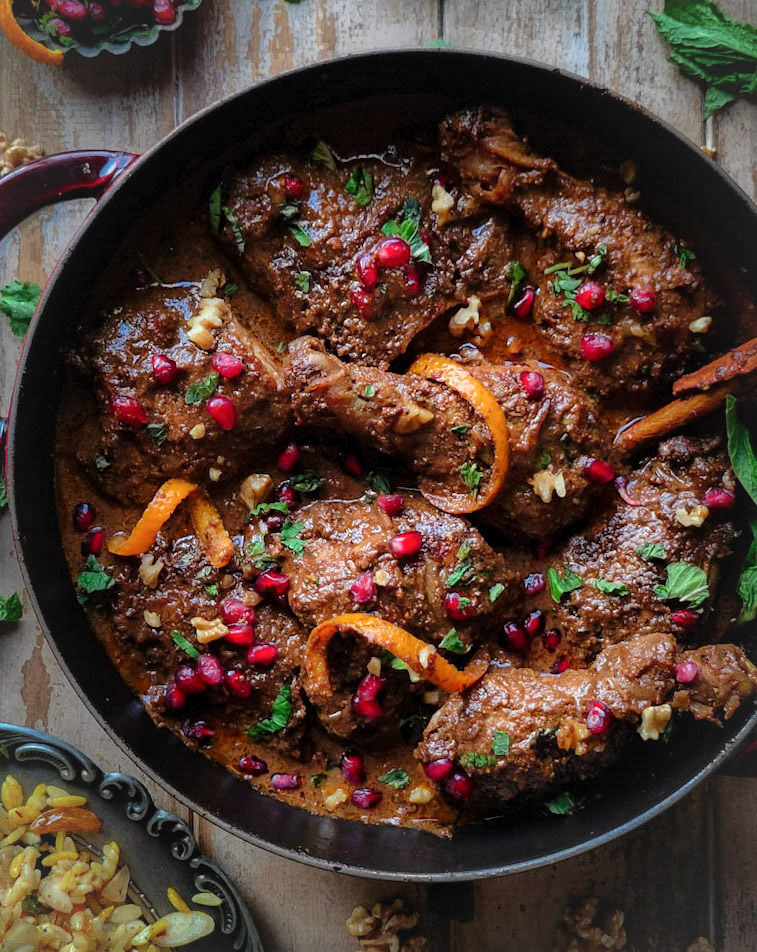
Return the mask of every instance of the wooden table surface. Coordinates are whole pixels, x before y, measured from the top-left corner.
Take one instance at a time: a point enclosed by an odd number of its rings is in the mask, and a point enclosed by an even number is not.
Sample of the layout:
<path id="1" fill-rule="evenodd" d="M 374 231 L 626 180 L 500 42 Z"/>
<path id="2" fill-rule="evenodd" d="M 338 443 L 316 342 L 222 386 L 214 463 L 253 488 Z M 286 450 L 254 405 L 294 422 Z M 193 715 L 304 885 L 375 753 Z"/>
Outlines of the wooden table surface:
<path id="1" fill-rule="evenodd" d="M 93 62 L 71 54 L 59 71 L 30 62 L 0 37 L 0 130 L 40 143 L 48 153 L 68 149 L 105 147 L 140 152 L 200 108 L 265 76 L 318 59 L 377 47 L 422 46 L 441 36 L 455 46 L 495 50 L 538 59 L 591 78 L 645 105 L 698 143 L 717 149 L 717 159 L 753 198 L 756 194 L 757 107 L 739 102 L 705 125 L 701 90 L 670 65 L 647 11 L 662 7 L 661 0 L 305 0 L 296 6 L 279 0 L 206 0 L 177 33 L 162 36 L 157 45 L 117 57 L 104 54 Z M 392 886 L 312 869 L 272 856 L 195 817 L 200 844 L 241 884 L 269 952 L 354 952 L 356 943 L 345 935 L 344 920 L 354 905 L 400 894 L 422 909 L 429 952 L 549 952 L 553 927 L 567 900 L 590 892 L 612 899 L 623 909 L 636 952 L 683 952 L 695 936 L 708 936 L 718 952 L 757 951 L 757 865 L 752 861 L 757 841 L 756 781 L 719 776 L 640 831 L 575 860 L 523 875 L 468 886 Z M 140 774 L 99 727 L 60 670 L 31 614 L 0 632 L 0 719 L 48 731 L 80 747 L 105 767 Z M 43 283 L 89 205 L 81 201 L 42 212 L 0 244 L 0 286 L 14 277 Z M 7 411 L 19 344 L 4 320 L 0 329 L 0 413 Z M 0 519 L 0 592 L 6 595 L 21 587 L 7 515 Z M 736 19 L 756 21 L 756 0 L 720 0 L 721 7 Z M 445 917 L 473 895 L 476 917 L 467 923 Z M 160 806 L 187 813 L 147 778 L 143 778 Z"/>

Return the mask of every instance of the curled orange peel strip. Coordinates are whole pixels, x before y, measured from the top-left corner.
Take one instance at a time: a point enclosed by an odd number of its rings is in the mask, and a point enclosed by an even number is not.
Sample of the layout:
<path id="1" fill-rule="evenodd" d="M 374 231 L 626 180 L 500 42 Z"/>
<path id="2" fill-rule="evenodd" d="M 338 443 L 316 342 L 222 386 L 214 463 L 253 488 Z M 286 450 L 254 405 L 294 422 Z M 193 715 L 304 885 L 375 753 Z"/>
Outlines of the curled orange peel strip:
<path id="1" fill-rule="evenodd" d="M 213 567 L 218 568 L 225 566 L 231 559 L 234 553 L 234 544 L 228 532 L 225 528 L 220 514 L 210 498 L 201 490 L 193 494 L 188 503 L 194 531 L 200 546 Z"/>
<path id="2" fill-rule="evenodd" d="M 120 556 L 142 555 L 153 545 L 159 531 L 181 502 L 197 490 L 197 484 L 182 479 L 174 478 L 166 481 L 158 489 L 128 537 L 124 538 L 117 536 L 108 541 L 108 549 L 111 553 Z"/>
<path id="3" fill-rule="evenodd" d="M 371 644 L 383 648 L 404 662 L 424 679 L 450 693 L 462 691 L 478 681 L 485 672 L 486 665 L 471 664 L 466 670 L 461 671 L 441 657 L 434 646 L 420 640 L 407 631 L 376 616 L 360 613 L 351 613 L 337 616 L 323 622 L 311 631 L 306 647 L 305 664 L 308 694 L 329 697 L 333 694 L 328 666 L 327 651 L 329 642 L 337 634 L 355 633 Z"/>
<path id="4" fill-rule="evenodd" d="M 61 65 L 64 55 L 63 51 L 50 49 L 42 43 L 36 41 L 26 33 L 15 17 L 12 10 L 13 0 L 0 0 L 0 27 L 10 42 L 27 56 L 35 61 L 49 65 Z"/>
<path id="5" fill-rule="evenodd" d="M 419 480 L 420 489 L 424 496 L 438 508 L 451 513 L 468 513 L 480 510 L 490 504 L 501 490 L 509 467 L 509 450 L 508 431 L 506 418 L 496 399 L 485 385 L 454 360 L 435 354 L 425 354 L 418 358 L 409 369 L 410 372 L 445 385 L 469 403 L 479 418 L 484 422 L 490 433 L 494 457 L 485 486 L 475 495 L 452 492 L 440 492 L 437 483 L 433 489 L 426 480 Z"/>

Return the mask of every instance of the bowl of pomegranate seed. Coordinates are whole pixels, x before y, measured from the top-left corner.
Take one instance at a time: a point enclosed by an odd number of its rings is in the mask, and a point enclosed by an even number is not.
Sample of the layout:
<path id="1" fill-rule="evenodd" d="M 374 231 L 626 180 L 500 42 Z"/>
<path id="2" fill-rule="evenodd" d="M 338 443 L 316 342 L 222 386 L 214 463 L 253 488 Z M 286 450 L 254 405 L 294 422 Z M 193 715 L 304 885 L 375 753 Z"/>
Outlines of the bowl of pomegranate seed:
<path id="1" fill-rule="evenodd" d="M 3 28 L 11 41 L 34 59 L 53 64 L 59 63 L 66 52 L 74 51 L 87 58 L 94 57 L 104 50 L 117 54 L 125 53 L 135 44 L 141 46 L 152 45 L 162 31 L 176 29 L 181 25 L 185 11 L 193 10 L 200 6 L 202 0 L 3 0 L 3 5 L 10 8 L 12 17 L 11 30 L 3 23 Z"/>

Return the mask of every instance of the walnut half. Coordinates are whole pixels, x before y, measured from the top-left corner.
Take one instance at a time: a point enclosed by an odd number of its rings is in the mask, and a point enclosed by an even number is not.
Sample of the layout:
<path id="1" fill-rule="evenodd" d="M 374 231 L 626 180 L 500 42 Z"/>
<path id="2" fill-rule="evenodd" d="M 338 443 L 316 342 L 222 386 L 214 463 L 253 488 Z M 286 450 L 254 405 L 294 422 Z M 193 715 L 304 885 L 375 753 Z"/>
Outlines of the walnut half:
<path id="1" fill-rule="evenodd" d="M 418 922 L 418 914 L 409 908 L 402 899 L 397 898 L 391 903 L 376 903 L 369 912 L 363 905 L 355 907 L 346 922 L 346 928 L 349 935 L 359 939 L 361 950 L 374 949 L 383 952 L 421 952 L 425 945 L 425 937 L 418 935 L 406 936 L 402 934 L 414 930 Z"/>

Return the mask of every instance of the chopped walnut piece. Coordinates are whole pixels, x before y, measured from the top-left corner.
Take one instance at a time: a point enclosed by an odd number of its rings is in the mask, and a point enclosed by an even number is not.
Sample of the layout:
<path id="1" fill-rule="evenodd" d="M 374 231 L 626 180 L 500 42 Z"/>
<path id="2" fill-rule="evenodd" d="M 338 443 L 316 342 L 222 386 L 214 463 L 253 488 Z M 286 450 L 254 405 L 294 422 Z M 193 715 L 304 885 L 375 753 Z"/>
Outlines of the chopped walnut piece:
<path id="1" fill-rule="evenodd" d="M 207 619 L 200 616 L 196 616 L 191 619 L 191 623 L 195 629 L 197 641 L 201 644 L 207 644 L 225 637 L 229 632 L 228 627 L 222 622 L 220 618 L 212 619 Z"/>
<path id="2" fill-rule="evenodd" d="M 215 297 L 201 299 L 197 310 L 188 322 L 187 336 L 196 346 L 204 350 L 212 350 L 215 346 L 215 340 L 211 331 L 220 327 L 231 318 L 231 310 L 227 302 L 223 299 Z"/>
<path id="3" fill-rule="evenodd" d="M 192 439 L 197 440 L 204 438 L 206 434 L 206 428 L 204 423 L 198 423 L 189 430 L 189 434 Z"/>
<path id="4" fill-rule="evenodd" d="M 220 269 L 212 269 L 202 281 L 199 289 L 201 298 L 213 298 L 217 296 L 218 290 L 225 282 L 225 277 L 223 273 Z"/>
<path id="5" fill-rule="evenodd" d="M 700 504 L 693 507 L 690 511 L 682 507 L 675 510 L 675 516 L 677 521 L 685 527 L 701 527 L 709 514 L 709 510 L 707 506 Z"/>
<path id="6" fill-rule="evenodd" d="M 273 489 L 273 481 L 270 475 L 264 474 L 251 474 L 242 483 L 239 490 L 239 496 L 242 502 L 251 510 L 255 509 L 259 505 L 270 497 Z"/>
<path id="7" fill-rule="evenodd" d="M 672 707 L 668 704 L 647 707 L 643 712 L 642 717 L 641 724 L 638 729 L 638 733 L 644 741 L 651 740 L 658 740 L 670 721 L 672 713 Z"/>
<path id="8" fill-rule="evenodd" d="M 402 407 L 401 413 L 395 422 L 393 427 L 394 431 L 402 435 L 413 433 L 429 422 L 435 417 L 433 412 L 411 401 L 407 401 Z"/>
<path id="9" fill-rule="evenodd" d="M 417 934 L 410 936 L 402 935 L 415 929 L 418 922 L 418 914 L 410 909 L 403 900 L 398 898 L 390 904 L 377 902 L 369 912 L 363 905 L 355 907 L 346 922 L 346 928 L 349 935 L 359 940 L 361 950 L 374 949 L 383 952 L 419 952 L 425 947 L 425 937 Z"/>
<path id="10" fill-rule="evenodd" d="M 155 589 L 158 584 L 159 575 L 164 567 L 164 563 L 161 560 L 155 561 L 153 555 L 148 553 L 143 556 L 140 562 L 139 573 L 141 579 L 144 585 L 151 589 Z"/>
<path id="11" fill-rule="evenodd" d="M 343 788 L 338 787 L 330 794 L 324 796 L 324 804 L 328 810 L 335 809 L 346 802 L 349 798 L 347 793 Z"/>
<path id="12" fill-rule="evenodd" d="M 143 616 L 146 624 L 150 627 L 158 630 L 162 624 L 161 616 L 157 612 L 145 610 Z"/>
<path id="13" fill-rule="evenodd" d="M 421 784 L 411 789 L 408 798 L 410 802 L 416 804 L 428 804 L 435 796 L 435 791 L 423 784 Z"/>
<path id="14" fill-rule="evenodd" d="M 564 909 L 562 922 L 555 931 L 553 943 L 553 952 L 619 952 L 626 947 L 626 934 L 623 927 L 624 913 L 610 904 L 602 902 L 595 897 L 588 897 Z"/>
<path id="15" fill-rule="evenodd" d="M 586 724 L 580 721 L 573 719 L 569 719 L 558 728 L 555 737 L 558 747 L 562 750 L 573 750 L 579 756 L 584 755 L 593 745 L 585 743 L 593 737 Z"/>
<path id="16" fill-rule="evenodd" d="M 10 140 L 5 133 L 0 132 L 0 178 L 19 167 L 30 163 L 41 157 L 43 153 L 40 145 L 29 146 L 24 139 L 20 138 Z"/>
<path id="17" fill-rule="evenodd" d="M 550 503 L 555 492 L 559 498 L 565 498 L 566 494 L 566 488 L 563 472 L 554 473 L 548 469 L 544 469 L 534 474 L 529 481 L 536 495 L 545 503 Z"/>
<path id="18" fill-rule="evenodd" d="M 443 226 L 448 220 L 450 211 L 455 207 L 455 198 L 438 182 L 432 186 L 432 200 L 431 209 L 437 217 L 439 226 Z"/>
<path id="19" fill-rule="evenodd" d="M 476 296 L 472 296 L 468 298 L 466 306 L 460 309 L 451 317 L 448 325 L 450 334 L 455 337 L 461 337 L 467 331 L 472 331 L 478 327 L 481 304 L 481 300 Z"/>

